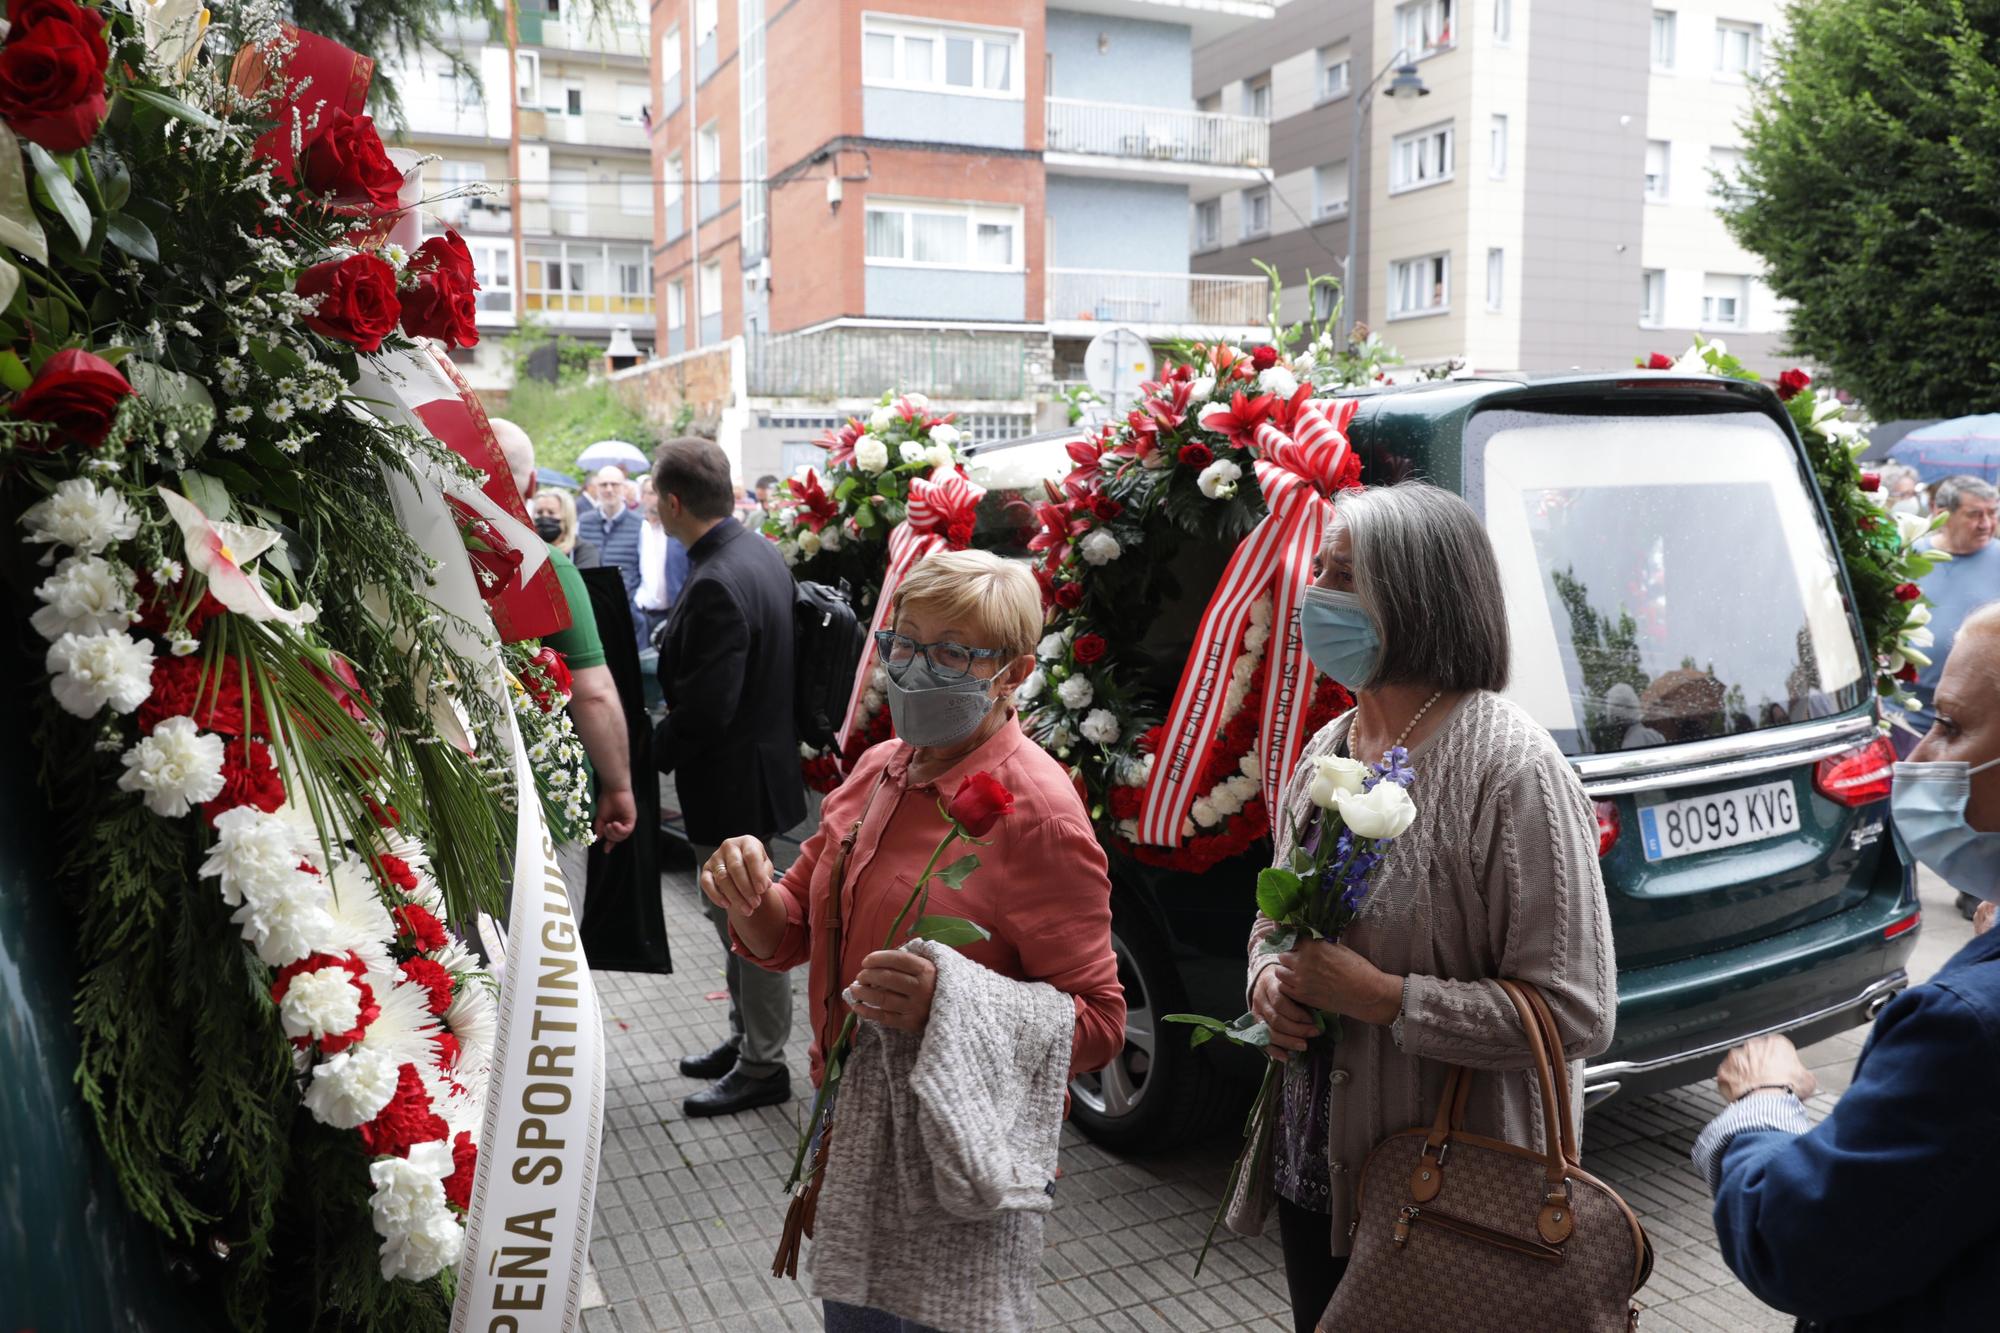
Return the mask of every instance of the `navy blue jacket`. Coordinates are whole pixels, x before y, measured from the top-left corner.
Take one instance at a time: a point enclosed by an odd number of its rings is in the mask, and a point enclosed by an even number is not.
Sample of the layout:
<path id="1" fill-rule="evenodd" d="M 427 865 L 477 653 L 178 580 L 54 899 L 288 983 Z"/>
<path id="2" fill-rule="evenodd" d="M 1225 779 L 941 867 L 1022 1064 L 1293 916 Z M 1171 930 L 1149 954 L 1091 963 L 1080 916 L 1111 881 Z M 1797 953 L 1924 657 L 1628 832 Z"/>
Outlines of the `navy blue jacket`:
<path id="1" fill-rule="evenodd" d="M 1761 1129 L 1737 1134 L 1723 1153 L 1714 1217 L 1723 1259 L 1758 1299 L 1824 1329 L 1939 1333 L 2000 1328 L 2000 986 L 2000 929 L 1970 941 L 1929 983 L 1904 991 L 1882 1013 L 1855 1068 L 1853 1083 L 1824 1122 L 1801 1136 Z"/>

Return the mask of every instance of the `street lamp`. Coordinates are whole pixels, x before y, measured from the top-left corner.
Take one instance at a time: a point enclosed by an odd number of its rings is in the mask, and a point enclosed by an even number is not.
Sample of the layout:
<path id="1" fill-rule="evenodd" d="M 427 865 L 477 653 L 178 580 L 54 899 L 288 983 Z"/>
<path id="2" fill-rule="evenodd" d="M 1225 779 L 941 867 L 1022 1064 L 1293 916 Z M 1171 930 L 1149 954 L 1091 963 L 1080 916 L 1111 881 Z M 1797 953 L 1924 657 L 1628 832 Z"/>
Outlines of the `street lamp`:
<path id="1" fill-rule="evenodd" d="M 1343 271 L 1337 350 L 1344 349 L 1355 323 L 1355 314 L 1351 300 L 1356 249 L 1355 240 L 1357 222 L 1358 170 L 1361 158 L 1363 130 L 1376 86 L 1392 69 L 1395 77 L 1381 91 L 1386 97 L 1416 99 L 1430 94 L 1406 48 L 1399 51 L 1357 94 L 1352 117 L 1352 141 L 1348 164 L 1349 184 L 1348 235 Z"/>

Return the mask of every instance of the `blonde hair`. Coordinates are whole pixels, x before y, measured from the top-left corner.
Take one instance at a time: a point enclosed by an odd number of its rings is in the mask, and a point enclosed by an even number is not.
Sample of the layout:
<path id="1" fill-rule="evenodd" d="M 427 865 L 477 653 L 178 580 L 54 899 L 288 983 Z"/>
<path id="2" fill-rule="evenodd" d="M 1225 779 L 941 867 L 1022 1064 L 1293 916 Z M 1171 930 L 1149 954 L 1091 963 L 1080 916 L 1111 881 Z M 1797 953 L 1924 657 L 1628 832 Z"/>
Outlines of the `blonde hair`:
<path id="1" fill-rule="evenodd" d="M 577 536 L 578 514 L 573 497 L 569 492 L 559 489 L 550 489 L 537 492 L 533 500 L 551 499 L 555 502 L 561 526 L 560 535 L 554 544 L 566 554 L 573 554 Z"/>
<path id="2" fill-rule="evenodd" d="M 895 614 L 918 608 L 949 623 L 967 625 L 1012 658 L 1032 652 L 1044 625 L 1039 587 L 1027 566 L 981 550 L 938 551 L 919 562 L 904 579 L 895 595 Z"/>

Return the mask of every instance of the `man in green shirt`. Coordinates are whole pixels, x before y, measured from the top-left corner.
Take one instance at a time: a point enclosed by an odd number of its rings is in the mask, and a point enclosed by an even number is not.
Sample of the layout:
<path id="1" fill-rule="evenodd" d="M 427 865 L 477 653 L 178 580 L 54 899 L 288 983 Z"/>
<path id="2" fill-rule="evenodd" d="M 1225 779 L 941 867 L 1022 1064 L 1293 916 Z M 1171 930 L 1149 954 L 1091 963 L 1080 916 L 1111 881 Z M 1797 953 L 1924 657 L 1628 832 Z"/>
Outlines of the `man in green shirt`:
<path id="1" fill-rule="evenodd" d="M 571 615 L 571 628 L 544 637 L 542 642 L 563 654 L 571 674 L 572 693 L 568 711 L 595 774 L 596 796 L 593 827 L 598 839 L 612 845 L 631 835 L 637 819 L 624 711 L 601 644 L 587 589 L 571 559 L 552 545 L 548 554 Z M 495 417 L 490 423 L 524 501 L 531 498 L 537 485 L 534 444 L 522 429 L 510 421 Z M 557 860 L 566 882 L 575 919 L 582 922 L 588 849 L 582 843 L 564 843 L 556 847 Z"/>

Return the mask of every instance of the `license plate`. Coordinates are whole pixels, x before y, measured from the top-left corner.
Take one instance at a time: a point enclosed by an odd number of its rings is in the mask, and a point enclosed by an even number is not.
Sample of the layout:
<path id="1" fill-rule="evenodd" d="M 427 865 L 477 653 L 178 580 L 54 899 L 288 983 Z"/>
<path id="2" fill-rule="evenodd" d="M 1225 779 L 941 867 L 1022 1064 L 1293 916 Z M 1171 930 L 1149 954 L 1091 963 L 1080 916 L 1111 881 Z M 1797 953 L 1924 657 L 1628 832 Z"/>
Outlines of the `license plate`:
<path id="1" fill-rule="evenodd" d="M 1656 861 L 1773 838 L 1800 829 L 1800 819 L 1792 782 L 1783 781 L 1693 798 L 1640 807 L 1638 814 L 1645 859 Z"/>

